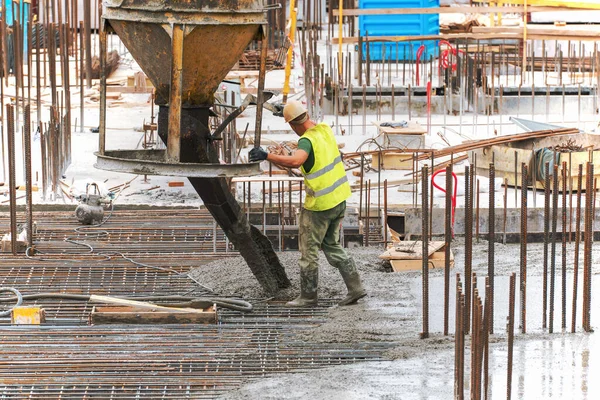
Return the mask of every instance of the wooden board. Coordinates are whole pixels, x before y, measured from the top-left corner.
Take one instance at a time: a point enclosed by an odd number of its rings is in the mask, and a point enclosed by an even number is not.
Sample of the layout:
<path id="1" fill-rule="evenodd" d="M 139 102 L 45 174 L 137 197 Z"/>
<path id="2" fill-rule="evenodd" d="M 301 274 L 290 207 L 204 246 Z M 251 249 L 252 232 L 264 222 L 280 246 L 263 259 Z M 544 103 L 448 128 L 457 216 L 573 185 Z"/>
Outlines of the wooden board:
<path id="1" fill-rule="evenodd" d="M 11 240 L 2 240 L 1 243 L 0 248 L 2 253 L 7 253 L 12 252 Z M 25 251 L 27 247 L 27 243 L 24 241 L 17 240 L 16 244 L 17 252 L 23 252 Z"/>
<path id="2" fill-rule="evenodd" d="M 422 135 L 428 132 L 422 126 L 417 122 L 409 121 L 407 127 L 395 127 L 381 126 L 381 124 L 387 121 L 376 121 L 372 123 L 377 126 L 380 132 L 385 134 L 392 135 Z"/>
<path id="3" fill-rule="evenodd" d="M 527 11 L 524 6 L 492 6 L 482 7 L 464 6 L 450 7 L 410 8 L 357 9 L 346 9 L 342 10 L 343 16 L 378 15 L 391 15 L 400 14 L 405 15 L 412 14 L 423 15 L 421 14 L 470 13 L 482 14 L 491 13 L 508 13 L 512 14 L 516 13 L 533 12 L 554 12 L 577 11 L 584 9 L 597 9 L 597 4 L 590 2 L 579 3 L 577 8 L 570 8 L 569 3 L 565 3 L 564 0 L 554 0 L 556 2 L 560 1 L 559 5 L 554 7 L 548 6 L 548 2 L 552 2 L 553 0 L 544 0 L 537 6 L 531 6 L 536 0 L 529 0 Z M 508 2 L 512 4 L 523 4 L 522 0 Z M 333 9 L 333 16 L 339 16 L 339 10 Z M 483 2 L 479 0 L 475 2 Z"/>
<path id="4" fill-rule="evenodd" d="M 383 154 L 382 161 L 381 160 L 383 169 L 388 170 L 413 170 L 413 158 L 412 154 Z M 373 154 L 372 165 L 376 166 L 380 163 L 378 154 Z"/>
<path id="5" fill-rule="evenodd" d="M 526 4 L 530 6 L 527 11 L 531 12 L 535 10 L 534 6 L 554 7 L 558 7 L 565 11 L 568 9 L 600 9 L 600 4 L 595 0 L 589 0 L 585 1 L 577 0 L 512 0 L 508 3 L 516 5 L 522 5 Z M 474 0 L 475 3 L 484 3 L 489 4 L 494 2 L 487 0 Z"/>
<path id="6" fill-rule="evenodd" d="M 399 242 L 379 256 L 380 259 L 389 260 L 422 260 L 422 241 L 408 241 L 406 242 Z M 444 241 L 430 241 L 428 244 L 428 255 L 431 255 L 444 247 L 445 243 Z"/>
<path id="7" fill-rule="evenodd" d="M 422 259 L 416 260 L 392 260 L 390 261 L 392 268 L 394 272 L 414 271 L 418 271 L 422 269 Z M 445 268 L 445 252 L 440 251 L 433 254 L 429 257 L 429 269 Z M 452 252 L 450 252 L 450 268 L 454 267 L 454 258 Z"/>
<path id="8" fill-rule="evenodd" d="M 39 325 L 45 323 L 45 310 L 39 307 L 33 306 L 20 306 L 12 309 L 11 316 L 11 325 Z"/>
<path id="9" fill-rule="evenodd" d="M 568 27 L 560 27 L 546 28 L 528 25 L 527 30 L 528 36 L 533 34 L 537 35 L 562 36 L 591 37 L 597 39 L 600 33 L 598 29 L 571 29 Z M 472 33 L 481 33 L 486 34 L 493 33 L 500 34 L 521 33 L 524 29 L 521 27 L 507 27 L 503 26 L 501 27 L 473 27 Z"/>
<path id="10" fill-rule="evenodd" d="M 217 313 L 216 308 L 212 307 L 204 310 L 194 310 L 194 312 L 173 312 L 161 310 L 140 309 L 140 308 L 125 306 L 98 306 L 93 308 L 89 321 L 91 325 L 114 324 L 217 324 Z"/>

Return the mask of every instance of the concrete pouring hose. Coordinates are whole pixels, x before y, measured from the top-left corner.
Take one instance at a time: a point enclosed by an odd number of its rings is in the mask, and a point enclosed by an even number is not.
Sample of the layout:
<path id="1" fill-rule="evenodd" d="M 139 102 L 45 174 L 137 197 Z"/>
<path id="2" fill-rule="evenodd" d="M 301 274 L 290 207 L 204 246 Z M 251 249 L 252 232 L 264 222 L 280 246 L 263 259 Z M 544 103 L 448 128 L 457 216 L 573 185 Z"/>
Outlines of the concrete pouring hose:
<path id="1" fill-rule="evenodd" d="M 154 304 L 159 307 L 180 307 L 205 308 L 215 304 L 220 307 L 236 311 L 247 312 L 251 312 L 253 308 L 252 304 L 246 301 L 240 299 L 236 299 L 215 297 L 199 297 L 175 295 L 165 296 L 123 297 L 116 297 L 89 295 L 85 295 L 58 293 L 39 293 L 26 295 L 22 295 L 19 291 L 13 288 L 6 287 L 0 288 L 0 292 L 11 292 L 16 296 L 0 298 L 0 303 L 6 302 L 17 301 L 17 304 L 7 311 L 0 312 L 0 316 L 8 316 L 14 307 L 21 305 L 24 300 L 57 299 L 98 302 L 104 303 L 113 300 L 117 302 L 120 300 L 128 300 L 142 302 L 171 301 L 178 301 L 181 303 L 176 303 Z"/>
<path id="2" fill-rule="evenodd" d="M 0 293 L 5 292 L 10 292 L 15 295 L 12 297 L 4 298 L 0 299 L 0 302 L 8 302 L 16 300 L 16 304 L 8 309 L 4 311 L 0 311 L 0 317 L 9 316 L 14 308 L 19 307 L 23 302 L 23 297 L 21 293 L 17 289 L 10 287 L 0 287 Z"/>

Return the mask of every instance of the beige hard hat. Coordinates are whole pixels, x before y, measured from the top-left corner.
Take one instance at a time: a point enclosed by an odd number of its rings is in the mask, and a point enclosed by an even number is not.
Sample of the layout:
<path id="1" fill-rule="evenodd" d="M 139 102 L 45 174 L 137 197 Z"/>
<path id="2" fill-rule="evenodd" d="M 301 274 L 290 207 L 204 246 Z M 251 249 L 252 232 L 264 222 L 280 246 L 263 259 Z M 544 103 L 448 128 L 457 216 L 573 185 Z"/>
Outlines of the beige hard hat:
<path id="1" fill-rule="evenodd" d="M 307 111 L 304 107 L 301 102 L 297 101 L 290 101 L 286 103 L 283 111 L 283 115 L 286 122 L 290 123 L 289 122 L 297 118 L 303 114 L 307 114 Z M 304 122 L 308 119 L 308 114 L 303 121 L 298 121 L 299 125 Z"/>

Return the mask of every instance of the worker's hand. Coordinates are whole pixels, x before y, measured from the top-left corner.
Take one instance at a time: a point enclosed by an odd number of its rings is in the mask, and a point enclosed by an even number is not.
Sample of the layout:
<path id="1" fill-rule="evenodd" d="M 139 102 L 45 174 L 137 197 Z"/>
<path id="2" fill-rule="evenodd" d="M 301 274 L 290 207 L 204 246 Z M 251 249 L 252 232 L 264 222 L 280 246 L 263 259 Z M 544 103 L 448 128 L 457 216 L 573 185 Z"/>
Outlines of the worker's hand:
<path id="1" fill-rule="evenodd" d="M 274 109 L 273 112 L 273 114 L 274 116 L 283 117 L 283 112 L 284 104 L 279 102 L 272 104 Z"/>
<path id="2" fill-rule="evenodd" d="M 268 154 L 269 153 L 260 147 L 254 147 L 249 153 L 249 158 L 250 162 L 257 162 L 262 161 L 267 159 Z"/>

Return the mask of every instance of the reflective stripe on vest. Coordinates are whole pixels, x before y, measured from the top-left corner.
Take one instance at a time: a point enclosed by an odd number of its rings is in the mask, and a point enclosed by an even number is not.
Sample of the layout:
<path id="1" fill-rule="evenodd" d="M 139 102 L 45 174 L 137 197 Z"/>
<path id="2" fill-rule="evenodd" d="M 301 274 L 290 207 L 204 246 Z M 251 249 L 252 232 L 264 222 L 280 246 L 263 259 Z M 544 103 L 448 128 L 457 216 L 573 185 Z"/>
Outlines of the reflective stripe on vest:
<path id="1" fill-rule="evenodd" d="M 317 178 L 332 170 L 333 170 L 337 163 L 341 163 L 342 161 L 341 156 L 337 156 L 330 164 L 315 172 L 307 175 L 304 177 L 309 180 Z"/>
<path id="2" fill-rule="evenodd" d="M 326 188 L 320 190 L 316 192 L 309 188 L 307 188 L 307 193 L 312 196 L 315 197 L 320 197 L 330 193 L 334 191 L 336 188 L 345 183 L 348 182 L 347 176 L 344 176 L 336 181 L 334 184 Z"/>
<path id="3" fill-rule="evenodd" d="M 347 199 L 351 194 L 350 186 L 346 174 L 345 168 L 334 137 L 330 127 L 326 124 L 319 124 L 308 130 L 301 136 L 310 140 L 315 161 L 310 173 L 307 172 L 302 165 L 301 170 L 305 178 L 306 190 L 306 198 L 304 204 L 305 209 L 313 211 L 321 211 L 331 209 Z"/>

